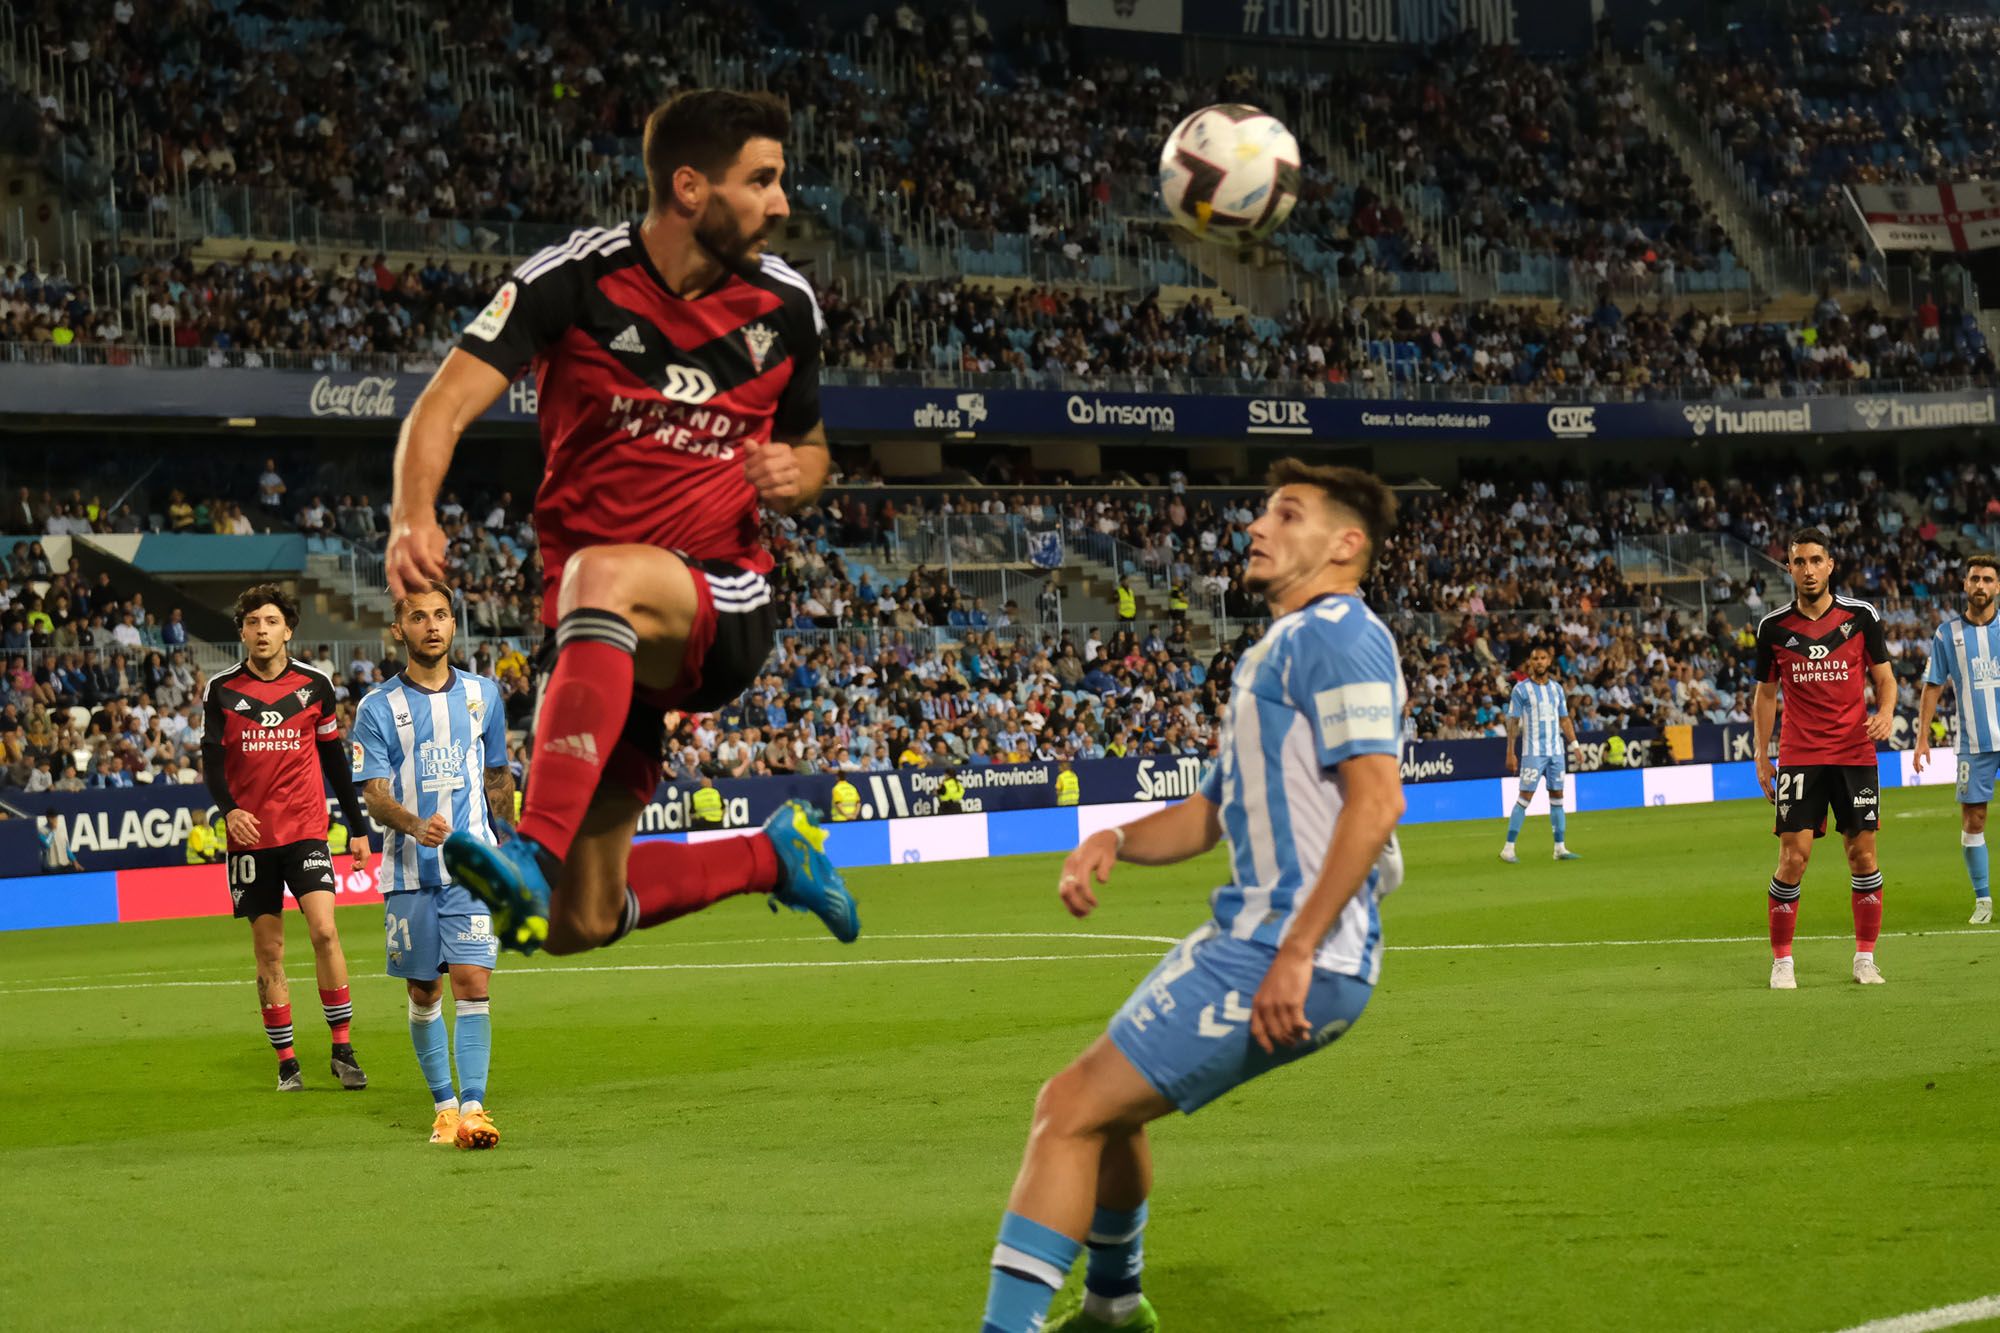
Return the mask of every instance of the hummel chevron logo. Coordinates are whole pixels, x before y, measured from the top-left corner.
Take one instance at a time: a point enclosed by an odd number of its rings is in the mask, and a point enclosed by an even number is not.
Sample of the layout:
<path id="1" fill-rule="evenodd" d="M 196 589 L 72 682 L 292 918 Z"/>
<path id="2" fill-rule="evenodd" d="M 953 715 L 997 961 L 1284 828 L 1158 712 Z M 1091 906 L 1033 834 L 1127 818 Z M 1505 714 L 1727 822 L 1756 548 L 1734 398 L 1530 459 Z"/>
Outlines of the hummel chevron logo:
<path id="1" fill-rule="evenodd" d="M 646 349 L 635 325 L 627 325 L 625 329 L 610 342 L 609 346 L 612 351 L 633 354 L 643 354 Z"/>
<path id="2" fill-rule="evenodd" d="M 1222 1017 L 1229 1022 L 1221 1023 L 1215 1022 L 1215 1005 L 1205 1006 L 1199 1015 L 1198 1032 L 1203 1037 L 1216 1038 L 1228 1035 L 1235 1030 L 1235 1024 L 1249 1020 L 1252 1016 L 1252 1011 L 1240 1003 L 1239 992 L 1232 990 L 1224 996 Z"/>
<path id="3" fill-rule="evenodd" d="M 593 735 L 585 733 L 555 739 L 546 746 L 549 752 L 583 760 L 593 763 L 598 761 L 598 748 Z"/>

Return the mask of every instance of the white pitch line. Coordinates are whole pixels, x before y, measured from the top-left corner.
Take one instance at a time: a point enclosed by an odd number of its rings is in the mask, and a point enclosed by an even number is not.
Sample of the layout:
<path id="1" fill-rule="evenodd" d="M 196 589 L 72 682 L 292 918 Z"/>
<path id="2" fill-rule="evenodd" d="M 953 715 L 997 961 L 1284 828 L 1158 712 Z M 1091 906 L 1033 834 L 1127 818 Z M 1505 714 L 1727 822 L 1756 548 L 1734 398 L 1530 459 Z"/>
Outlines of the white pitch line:
<path id="1" fill-rule="evenodd" d="M 1156 953 L 1132 952 L 893 959 L 836 959 L 710 963 L 613 964 L 590 966 L 536 966 L 509 970 L 508 977 L 587 973 L 749 970 L 957 965 L 966 964 L 1060 962 L 1106 959 L 1157 959 Z M 195 988 L 247 987 L 246 979 L 198 981 L 175 981 L 23 987 L 0 992 L 0 998 L 31 994 Z M 371 980 L 385 978 L 386 973 L 354 973 L 350 975 Z M 287 979 L 303 982 L 307 973 Z"/>
<path id="2" fill-rule="evenodd" d="M 1846 1329 L 1840 1333 L 1925 1333 L 2000 1316 L 2000 1293 L 1969 1301 L 1869 1322 Z"/>

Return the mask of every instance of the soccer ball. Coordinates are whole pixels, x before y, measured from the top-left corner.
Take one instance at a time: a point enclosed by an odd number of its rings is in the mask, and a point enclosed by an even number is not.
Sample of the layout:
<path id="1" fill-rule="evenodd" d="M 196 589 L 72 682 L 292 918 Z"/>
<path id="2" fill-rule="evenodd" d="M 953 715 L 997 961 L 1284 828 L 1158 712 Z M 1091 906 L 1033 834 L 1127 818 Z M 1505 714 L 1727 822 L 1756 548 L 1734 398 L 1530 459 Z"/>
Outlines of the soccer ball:
<path id="1" fill-rule="evenodd" d="M 1277 118 L 1257 108 L 1242 104 L 1217 104 L 1195 111 L 1176 126 L 1162 148 L 1159 181 L 1162 200 L 1173 219 L 1197 237 L 1242 245 L 1268 237 L 1290 214 L 1298 198 L 1300 153 L 1294 136 Z"/>

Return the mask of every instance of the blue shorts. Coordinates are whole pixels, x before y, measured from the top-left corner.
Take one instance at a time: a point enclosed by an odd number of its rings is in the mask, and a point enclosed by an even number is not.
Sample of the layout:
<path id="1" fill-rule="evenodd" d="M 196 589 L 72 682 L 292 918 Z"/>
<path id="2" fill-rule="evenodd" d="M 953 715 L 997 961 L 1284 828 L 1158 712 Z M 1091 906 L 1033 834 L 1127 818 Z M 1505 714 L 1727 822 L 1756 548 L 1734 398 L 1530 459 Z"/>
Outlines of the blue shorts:
<path id="1" fill-rule="evenodd" d="M 451 963 L 493 968 L 497 965 L 498 941 L 492 932 L 489 909 L 461 886 L 449 885 L 440 888 L 398 892 L 385 896 L 385 923 L 388 975 L 429 984 L 447 971 Z"/>
<path id="2" fill-rule="evenodd" d="M 1567 762 L 1562 754 L 1548 756 L 1524 757 L 1520 760 L 1519 777 L 1520 790 L 1530 795 L 1536 790 L 1540 781 L 1545 779 L 1551 793 L 1563 791 Z"/>
<path id="3" fill-rule="evenodd" d="M 1993 795 L 1996 777 L 1996 772 L 2000 772 L 2000 751 L 1959 756 L 1957 768 L 1957 801 L 1965 805 L 1989 803 Z"/>
<path id="4" fill-rule="evenodd" d="M 1250 1034 L 1251 1004 L 1276 954 L 1268 947 L 1225 935 L 1210 921 L 1172 949 L 1113 1017 L 1107 1033 L 1113 1042 L 1155 1089 L 1188 1114 L 1243 1083 L 1328 1045 L 1358 1020 L 1372 993 L 1372 986 L 1354 976 L 1316 970 L 1304 1010 L 1316 1034 L 1311 1042 L 1266 1054 Z"/>

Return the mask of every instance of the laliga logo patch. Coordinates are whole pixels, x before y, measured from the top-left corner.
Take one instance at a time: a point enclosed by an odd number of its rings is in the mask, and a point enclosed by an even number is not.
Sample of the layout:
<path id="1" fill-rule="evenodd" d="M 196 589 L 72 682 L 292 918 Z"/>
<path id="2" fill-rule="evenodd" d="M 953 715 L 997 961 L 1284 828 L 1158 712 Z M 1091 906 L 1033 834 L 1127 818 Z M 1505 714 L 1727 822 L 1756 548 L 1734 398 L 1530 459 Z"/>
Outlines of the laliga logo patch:
<path id="1" fill-rule="evenodd" d="M 517 301 L 518 289 L 516 282 L 510 281 L 501 287 L 487 307 L 466 329 L 467 334 L 490 342 L 499 337 Z"/>
<path id="2" fill-rule="evenodd" d="M 1690 425 L 1695 436 L 1700 437 L 1706 434 L 1710 424 L 1714 419 L 1716 410 L 1711 404 L 1685 406 L 1682 410 L 1683 417 Z"/>

